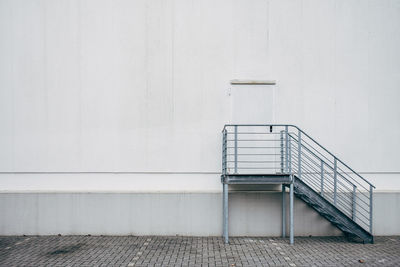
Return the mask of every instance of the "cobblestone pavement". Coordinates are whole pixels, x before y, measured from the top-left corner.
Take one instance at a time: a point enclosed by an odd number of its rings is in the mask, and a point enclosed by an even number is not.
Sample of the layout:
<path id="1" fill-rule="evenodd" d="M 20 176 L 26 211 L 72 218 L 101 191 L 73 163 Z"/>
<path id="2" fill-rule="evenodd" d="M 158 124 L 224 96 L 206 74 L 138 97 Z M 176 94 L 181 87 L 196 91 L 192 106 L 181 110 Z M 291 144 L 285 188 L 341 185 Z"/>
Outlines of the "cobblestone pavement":
<path id="1" fill-rule="evenodd" d="M 230 238 L 230 245 L 225 245 L 220 237 L 188 237 L 130 236 L 10 236 L 2 236 L 0 240 L 0 266 L 400 266 L 400 237 L 376 237 L 375 244 L 363 244 L 350 242 L 343 237 L 295 237 L 295 245 L 290 246 L 287 239 L 277 238 L 254 238 L 250 237 Z"/>

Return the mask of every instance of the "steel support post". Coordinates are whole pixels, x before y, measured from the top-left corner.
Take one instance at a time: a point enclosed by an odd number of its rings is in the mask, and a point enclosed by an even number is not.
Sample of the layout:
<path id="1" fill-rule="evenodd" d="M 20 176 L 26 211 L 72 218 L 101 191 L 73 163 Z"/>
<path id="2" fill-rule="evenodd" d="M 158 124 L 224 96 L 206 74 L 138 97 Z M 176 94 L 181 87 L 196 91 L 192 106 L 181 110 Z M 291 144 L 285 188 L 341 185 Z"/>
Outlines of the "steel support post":
<path id="1" fill-rule="evenodd" d="M 238 146 L 237 141 L 238 141 L 237 137 L 238 135 L 237 128 L 238 128 L 236 124 L 234 127 L 234 173 L 237 174 L 238 166 L 237 167 L 238 150 Z"/>
<path id="2" fill-rule="evenodd" d="M 289 159 L 288 156 L 288 140 L 289 142 L 288 137 L 289 139 L 288 131 L 288 127 L 286 124 L 285 129 L 285 172 L 287 173 L 289 172 L 288 159 Z"/>
<path id="3" fill-rule="evenodd" d="M 294 213 L 293 215 L 294 209 L 294 190 L 293 186 L 294 188 L 293 182 L 294 184 L 293 178 L 292 176 L 292 181 L 290 185 L 290 210 L 289 221 L 290 227 L 290 243 L 291 245 L 294 244 Z"/>
<path id="4" fill-rule="evenodd" d="M 337 160 L 335 156 L 334 161 L 334 204 L 336 207 L 337 203 Z"/>
<path id="5" fill-rule="evenodd" d="M 222 175 L 225 175 L 226 173 L 226 157 L 227 159 L 226 155 L 227 151 L 226 142 L 227 132 L 226 134 L 226 129 L 223 130 L 222 147 Z"/>
<path id="6" fill-rule="evenodd" d="M 229 241 L 228 230 L 228 184 L 224 183 L 223 186 L 223 229 L 224 241 L 227 245 Z"/>
<path id="7" fill-rule="evenodd" d="M 372 235 L 373 227 L 373 187 L 374 186 L 370 185 L 370 212 L 369 216 L 370 214 L 370 224 L 369 226 L 370 232 Z"/>
<path id="8" fill-rule="evenodd" d="M 285 189 L 285 185 L 282 184 L 282 236 L 283 238 L 286 237 L 286 200 Z"/>
<path id="9" fill-rule="evenodd" d="M 357 186 L 353 185 L 352 200 L 352 220 L 355 221 L 356 217 L 356 196 Z"/>
<path id="10" fill-rule="evenodd" d="M 281 173 L 284 173 L 284 138 L 283 140 L 284 136 L 284 131 L 282 131 L 284 130 L 280 131 L 280 169 Z"/>
<path id="11" fill-rule="evenodd" d="M 288 134 L 289 141 L 288 146 L 288 154 L 289 152 L 288 159 L 289 157 L 288 164 L 288 170 L 291 175 L 292 173 L 292 169 L 291 165 L 292 159 L 291 141 L 290 137 L 291 138 Z"/>
<path id="12" fill-rule="evenodd" d="M 301 132 L 299 129 L 298 134 L 298 169 L 297 174 L 299 179 L 301 179 Z"/>

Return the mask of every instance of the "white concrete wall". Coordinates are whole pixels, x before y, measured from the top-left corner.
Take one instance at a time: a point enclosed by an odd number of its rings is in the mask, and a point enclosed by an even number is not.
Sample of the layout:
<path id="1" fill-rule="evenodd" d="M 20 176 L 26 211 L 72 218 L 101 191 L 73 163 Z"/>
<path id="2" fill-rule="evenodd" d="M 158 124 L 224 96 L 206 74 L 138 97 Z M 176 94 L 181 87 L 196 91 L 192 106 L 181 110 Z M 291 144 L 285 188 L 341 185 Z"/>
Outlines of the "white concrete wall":
<path id="1" fill-rule="evenodd" d="M 377 1 L 333 0 L 328 1 L 250 0 L 193 1 L 183 0 L 118 1 L 25 0 L 0 0 L 0 190 L 4 192 L 27 191 L 59 192 L 63 191 L 196 192 L 220 192 L 220 132 L 224 124 L 231 122 L 232 111 L 229 80 L 234 79 L 277 79 L 274 91 L 274 120 L 264 123 L 289 123 L 298 125 L 377 186 L 377 191 L 400 191 L 400 109 L 398 103 L 400 96 L 400 0 Z"/>
<path id="2" fill-rule="evenodd" d="M 145 235 L 177 235 L 219 236 L 222 232 L 222 196 L 218 193 L 115 193 L 4 193 L 0 195 L 0 210 L 3 218 L 0 222 L 0 235 L 27 234 L 97 234 L 122 235 L 126 234 Z M 230 234 L 234 236 L 277 236 L 281 235 L 281 193 L 232 193 L 230 204 Z M 341 232 L 300 201 L 296 201 L 296 235 L 341 235 Z"/>
<path id="3" fill-rule="evenodd" d="M 381 190 L 400 189 L 400 158 L 396 155 L 400 148 L 400 109 L 398 105 L 400 80 L 400 1 L 269 1 L 263 0 L 185 1 L 104 1 L 27 1 L 1 0 L 0 5 L 0 157 L 0 189 L 19 189 L 22 182 L 30 178 L 25 190 L 42 186 L 48 190 L 48 180 L 57 179 L 59 186 L 53 182 L 52 190 L 61 190 L 66 181 L 52 175 L 14 175 L 6 172 L 127 172 L 218 173 L 220 169 L 220 131 L 223 125 L 230 122 L 229 79 L 276 79 L 275 122 L 297 124 L 358 171 L 370 173 L 365 176 L 380 184 Z M 90 175 L 77 175 L 78 179 L 68 179 L 69 187 L 95 189 L 100 181 L 111 188 L 114 178 L 93 180 Z M 166 183 L 165 191 L 181 188 L 177 182 Z M 381 183 L 374 178 L 377 171 L 381 179 L 391 179 L 389 183 Z M 193 175 L 193 185 L 186 190 L 199 190 Z M 140 189 L 141 183 L 132 178 L 135 188 Z M 121 190 L 130 186 L 120 182 Z M 214 189 L 214 182 L 209 182 L 209 190 Z M 159 181 L 169 178 L 161 174 Z"/>
<path id="4" fill-rule="evenodd" d="M 222 232 L 222 195 L 218 193 L 112 193 L 0 193 L 0 211 L 2 215 L 0 222 L 0 235 L 41 234 L 92 234 L 125 235 L 129 234 L 140 235 L 177 235 L 220 236 Z M 229 231 L 231 236 L 281 236 L 281 194 L 277 192 L 235 192 L 230 194 L 230 204 Z M 400 213 L 394 212 L 391 208 L 400 206 L 400 193 L 376 193 L 375 197 L 374 212 L 374 235 L 400 235 Z M 296 198 L 294 211 L 295 229 L 296 236 L 342 235 L 341 232 L 304 203 Z"/>

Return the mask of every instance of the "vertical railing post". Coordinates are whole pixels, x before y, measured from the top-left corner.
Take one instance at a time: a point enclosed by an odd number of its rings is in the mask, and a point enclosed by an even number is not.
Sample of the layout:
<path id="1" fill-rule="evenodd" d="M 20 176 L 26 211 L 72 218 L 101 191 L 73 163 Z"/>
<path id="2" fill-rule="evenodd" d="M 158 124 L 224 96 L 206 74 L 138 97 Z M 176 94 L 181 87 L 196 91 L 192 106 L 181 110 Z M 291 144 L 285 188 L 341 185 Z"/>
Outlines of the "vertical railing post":
<path id="1" fill-rule="evenodd" d="M 370 191 L 369 189 L 370 197 L 370 222 L 369 229 L 370 227 L 370 232 L 372 235 L 373 227 L 373 187 L 374 186 L 370 185 Z"/>
<path id="2" fill-rule="evenodd" d="M 236 124 L 234 127 L 234 173 L 237 174 L 238 167 L 237 164 L 238 152 L 237 137 L 238 133 L 237 129 L 238 127 Z"/>
<path id="3" fill-rule="evenodd" d="M 324 162 L 325 161 L 321 160 L 321 172 L 320 176 L 321 180 L 321 190 L 320 188 L 321 192 L 320 193 L 322 197 L 324 194 Z"/>
<path id="4" fill-rule="evenodd" d="M 291 175 L 292 174 L 292 170 L 291 166 L 292 162 L 292 158 L 291 143 L 291 138 L 288 134 L 289 143 L 288 141 L 288 155 L 289 153 L 288 158 L 289 156 L 288 163 L 288 171 Z"/>
<path id="5" fill-rule="evenodd" d="M 282 174 L 284 171 L 284 138 L 283 140 L 284 136 L 284 131 L 282 131 L 284 130 L 280 131 L 280 170 Z"/>
<path id="6" fill-rule="evenodd" d="M 286 237 L 286 201 L 285 186 L 286 185 L 282 184 L 282 236 L 283 238 Z"/>
<path id="7" fill-rule="evenodd" d="M 294 183 L 294 179 L 295 178 L 291 177 L 290 189 L 289 196 L 290 194 L 289 201 L 290 205 L 289 210 L 289 227 L 290 243 L 291 245 L 294 244 Z"/>
<path id="8" fill-rule="evenodd" d="M 226 129 L 223 130 L 222 147 L 222 175 L 226 175 L 226 170 L 227 152 L 226 140 L 227 132 L 226 134 Z"/>
<path id="9" fill-rule="evenodd" d="M 335 156 L 334 161 L 334 204 L 336 207 L 337 203 L 337 160 Z"/>
<path id="10" fill-rule="evenodd" d="M 285 129 L 285 171 L 287 174 L 289 170 L 288 161 L 288 136 L 289 138 L 288 131 L 288 127 L 286 124 Z"/>
<path id="11" fill-rule="evenodd" d="M 223 186 L 223 231 L 224 241 L 227 245 L 229 241 L 228 222 L 228 193 L 229 195 L 228 189 L 228 185 L 225 180 Z"/>
<path id="12" fill-rule="evenodd" d="M 301 132 L 299 129 L 298 134 L 298 168 L 297 175 L 298 173 L 298 178 L 301 179 Z"/>
<path id="13" fill-rule="evenodd" d="M 226 182 L 225 177 L 223 177 L 222 181 L 223 185 L 223 197 L 222 195 L 223 203 L 223 232 L 224 242 L 227 243 L 229 242 L 228 227 L 228 185 Z M 227 173 L 227 131 L 228 130 L 224 129 L 223 134 L 223 168 L 222 175 L 225 176 Z"/>
<path id="14" fill-rule="evenodd" d="M 357 186 L 353 184 L 352 201 L 352 220 L 355 221 L 356 217 L 356 198 Z"/>

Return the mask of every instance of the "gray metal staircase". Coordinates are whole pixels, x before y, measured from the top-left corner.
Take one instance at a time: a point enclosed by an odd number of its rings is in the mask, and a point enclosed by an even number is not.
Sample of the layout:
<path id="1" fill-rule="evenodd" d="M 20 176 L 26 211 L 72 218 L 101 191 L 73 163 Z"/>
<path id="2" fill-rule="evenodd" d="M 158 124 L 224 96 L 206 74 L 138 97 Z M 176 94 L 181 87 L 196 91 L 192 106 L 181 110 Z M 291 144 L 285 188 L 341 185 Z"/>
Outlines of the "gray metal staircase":
<path id="1" fill-rule="evenodd" d="M 290 187 L 290 240 L 293 244 L 293 195 L 297 196 L 343 232 L 349 237 L 358 239 L 365 243 L 373 243 L 372 229 L 373 185 L 303 131 L 294 125 L 225 125 L 223 130 L 222 155 L 222 174 L 221 181 L 224 186 L 224 232 L 225 242 L 228 242 L 228 184 L 282 184 L 282 188 Z M 283 205 L 282 220 L 285 225 L 285 214 L 285 190 L 283 190 Z M 283 225 L 283 237 L 285 234 L 285 226 Z"/>
<path id="2" fill-rule="evenodd" d="M 373 243 L 373 238 L 372 234 L 367 231 L 342 212 L 323 197 L 308 186 L 301 180 L 295 177 L 294 182 L 294 193 L 297 197 L 301 199 L 320 214 L 322 216 L 342 231 L 348 236 L 355 237 L 359 238 L 362 242 L 367 243 Z"/>

